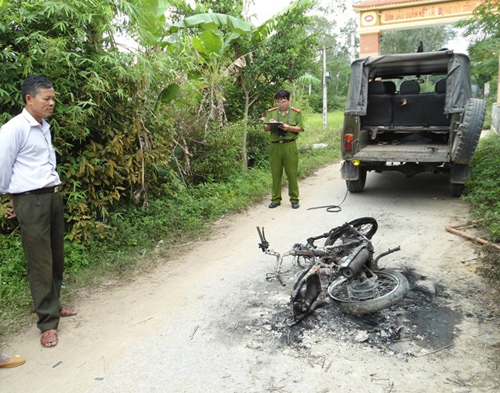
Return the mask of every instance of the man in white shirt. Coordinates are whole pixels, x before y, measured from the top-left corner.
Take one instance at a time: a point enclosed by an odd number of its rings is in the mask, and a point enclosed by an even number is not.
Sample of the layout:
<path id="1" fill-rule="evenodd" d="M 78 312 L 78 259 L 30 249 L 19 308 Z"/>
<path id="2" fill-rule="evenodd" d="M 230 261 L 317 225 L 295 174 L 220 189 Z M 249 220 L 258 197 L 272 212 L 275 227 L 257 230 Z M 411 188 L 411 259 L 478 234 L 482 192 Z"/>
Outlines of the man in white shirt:
<path id="1" fill-rule="evenodd" d="M 0 128 L 0 193 L 8 194 L 13 204 L 13 209 L 9 214 L 9 218 L 17 217 L 20 225 L 24 250 L 27 262 L 28 279 L 35 309 L 38 316 L 37 325 L 42 332 L 41 343 L 43 347 L 52 347 L 58 344 L 58 331 L 59 318 L 76 315 L 76 311 L 60 306 L 59 299 L 63 275 L 64 253 L 64 220 L 63 203 L 58 187 L 61 183 L 56 167 L 56 156 L 51 140 L 50 125 L 44 120 L 53 114 L 55 103 L 55 92 L 52 83 L 44 77 L 30 76 L 22 84 L 21 91 L 25 106 L 22 112 Z"/>

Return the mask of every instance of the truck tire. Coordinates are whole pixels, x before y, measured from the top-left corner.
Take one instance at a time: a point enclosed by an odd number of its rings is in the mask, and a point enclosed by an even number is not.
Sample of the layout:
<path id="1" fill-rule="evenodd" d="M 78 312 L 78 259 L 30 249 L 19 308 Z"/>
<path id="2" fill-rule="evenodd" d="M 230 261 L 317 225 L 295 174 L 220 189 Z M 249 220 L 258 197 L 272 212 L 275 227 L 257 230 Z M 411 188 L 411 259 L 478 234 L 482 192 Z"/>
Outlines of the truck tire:
<path id="1" fill-rule="evenodd" d="M 468 165 L 471 161 L 479 140 L 485 118 L 486 108 L 486 104 L 483 99 L 471 98 L 467 103 L 461 118 L 458 132 L 455 136 L 451 152 L 451 157 L 454 163 Z"/>
<path id="2" fill-rule="evenodd" d="M 451 196 L 454 197 L 460 197 L 464 191 L 465 189 L 465 184 L 457 183 L 451 183 Z"/>
<path id="3" fill-rule="evenodd" d="M 361 193 L 364 189 L 365 184 L 367 175 L 367 170 L 364 168 L 359 168 L 359 176 L 357 180 L 346 180 L 346 185 L 349 192 L 354 193 Z"/>

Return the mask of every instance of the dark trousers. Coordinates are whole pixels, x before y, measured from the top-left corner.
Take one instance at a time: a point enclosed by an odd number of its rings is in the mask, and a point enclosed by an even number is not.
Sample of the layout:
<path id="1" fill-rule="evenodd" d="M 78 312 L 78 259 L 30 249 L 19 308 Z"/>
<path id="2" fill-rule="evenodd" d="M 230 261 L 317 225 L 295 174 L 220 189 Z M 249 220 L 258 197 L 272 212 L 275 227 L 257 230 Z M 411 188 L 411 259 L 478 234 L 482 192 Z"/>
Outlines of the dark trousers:
<path id="1" fill-rule="evenodd" d="M 58 193 L 54 194 L 42 194 L 14 195 L 13 202 L 16 215 L 20 224 L 23 245 L 27 263 L 28 278 L 35 311 L 38 316 L 37 326 L 42 332 L 49 329 L 58 329 L 60 305 L 59 299 L 63 276 L 64 254 L 64 217 L 62 196 Z"/>

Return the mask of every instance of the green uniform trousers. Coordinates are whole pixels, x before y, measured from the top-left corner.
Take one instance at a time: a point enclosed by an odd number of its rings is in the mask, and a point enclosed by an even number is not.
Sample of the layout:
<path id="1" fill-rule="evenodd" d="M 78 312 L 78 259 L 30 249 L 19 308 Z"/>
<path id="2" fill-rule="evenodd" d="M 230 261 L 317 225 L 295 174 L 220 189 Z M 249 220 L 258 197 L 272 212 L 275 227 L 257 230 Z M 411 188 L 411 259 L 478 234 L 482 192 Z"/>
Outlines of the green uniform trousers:
<path id="1" fill-rule="evenodd" d="M 288 180 L 288 189 L 289 199 L 291 203 L 299 203 L 298 172 L 298 158 L 299 156 L 296 141 L 292 141 L 292 142 L 280 144 L 281 143 L 271 143 L 270 163 L 272 178 L 272 192 L 271 201 L 278 204 L 281 202 L 282 182 L 283 168 Z"/>
<path id="2" fill-rule="evenodd" d="M 42 331 L 50 329 L 58 329 L 60 305 L 59 300 L 63 276 L 64 254 L 64 217 L 62 196 L 58 193 L 54 194 L 22 194 L 14 195 L 13 202 L 16 215 L 20 224 L 23 246 L 27 263 L 28 278 L 35 311 L 38 316 L 37 326 Z"/>

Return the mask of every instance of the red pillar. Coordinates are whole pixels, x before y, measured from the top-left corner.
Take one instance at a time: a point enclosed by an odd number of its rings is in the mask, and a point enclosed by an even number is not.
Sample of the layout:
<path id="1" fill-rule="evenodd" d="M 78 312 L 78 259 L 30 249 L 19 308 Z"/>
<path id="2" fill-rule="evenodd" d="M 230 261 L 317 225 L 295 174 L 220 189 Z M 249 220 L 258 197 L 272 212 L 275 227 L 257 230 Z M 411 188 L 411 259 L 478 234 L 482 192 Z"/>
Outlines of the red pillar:
<path id="1" fill-rule="evenodd" d="M 360 35 L 360 57 L 375 56 L 380 55 L 380 32 L 366 34 Z"/>

